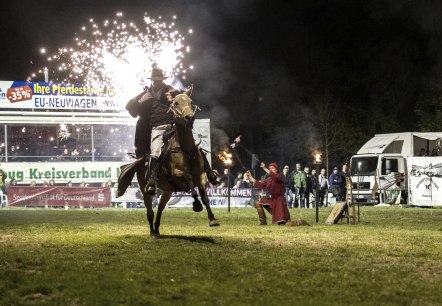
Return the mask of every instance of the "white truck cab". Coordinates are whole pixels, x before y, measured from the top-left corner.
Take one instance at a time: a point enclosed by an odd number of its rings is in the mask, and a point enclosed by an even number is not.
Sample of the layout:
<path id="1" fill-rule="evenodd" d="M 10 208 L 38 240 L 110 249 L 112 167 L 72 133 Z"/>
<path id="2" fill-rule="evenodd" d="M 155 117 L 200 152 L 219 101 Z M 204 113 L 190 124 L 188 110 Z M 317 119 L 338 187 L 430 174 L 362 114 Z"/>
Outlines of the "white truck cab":
<path id="1" fill-rule="evenodd" d="M 363 204 L 378 204 L 383 203 L 392 204 L 407 203 L 408 199 L 408 179 L 407 158 L 414 156 L 426 156 L 430 152 L 436 152 L 442 155 L 440 151 L 442 143 L 442 132 L 430 132 L 426 133 L 410 132 L 404 133 L 382 134 L 377 134 L 365 144 L 361 148 L 351 159 L 350 171 L 352 179 L 352 186 L 353 202 Z M 421 155 L 424 150 L 426 155 Z"/>
<path id="2" fill-rule="evenodd" d="M 361 204 L 375 204 L 384 203 L 390 201 L 384 191 L 389 190 L 401 190 L 401 194 L 405 194 L 408 189 L 406 177 L 407 169 L 407 163 L 405 158 L 401 155 L 387 154 L 361 154 L 352 157 L 350 169 L 352 178 L 353 196 L 354 201 Z"/>

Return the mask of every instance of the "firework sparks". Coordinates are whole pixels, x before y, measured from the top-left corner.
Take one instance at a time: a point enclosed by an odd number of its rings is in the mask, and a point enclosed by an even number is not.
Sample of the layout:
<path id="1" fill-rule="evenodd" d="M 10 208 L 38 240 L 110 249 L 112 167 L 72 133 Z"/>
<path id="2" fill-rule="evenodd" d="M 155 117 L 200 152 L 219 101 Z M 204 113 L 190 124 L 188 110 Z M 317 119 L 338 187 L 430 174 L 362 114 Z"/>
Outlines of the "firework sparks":
<path id="1" fill-rule="evenodd" d="M 60 140 L 66 140 L 70 138 L 71 134 L 66 124 L 60 124 L 58 131 L 58 136 Z"/>
<path id="2" fill-rule="evenodd" d="M 174 22 L 166 23 L 160 16 L 157 20 L 145 14 L 142 27 L 137 26 L 135 22 L 125 20 L 122 13 L 117 13 L 113 20 L 104 20 L 101 24 L 90 18 L 88 25 L 82 26 L 80 32 L 76 34 L 74 38 L 75 46 L 58 49 L 56 53 L 47 57 L 47 66 L 32 74 L 27 81 L 32 81 L 44 73 L 44 69 L 48 70 L 51 82 L 68 83 L 81 83 L 92 86 L 98 85 L 114 89 L 118 95 L 137 93 L 141 87 L 149 83 L 149 77 L 153 67 L 162 69 L 169 78 L 166 82 L 173 83 L 175 77 L 185 78 L 186 69 L 183 69 L 183 60 L 186 53 L 190 51 L 190 47 L 184 44 L 185 37 L 176 29 Z M 47 54 L 47 49 L 42 49 L 41 54 Z"/>

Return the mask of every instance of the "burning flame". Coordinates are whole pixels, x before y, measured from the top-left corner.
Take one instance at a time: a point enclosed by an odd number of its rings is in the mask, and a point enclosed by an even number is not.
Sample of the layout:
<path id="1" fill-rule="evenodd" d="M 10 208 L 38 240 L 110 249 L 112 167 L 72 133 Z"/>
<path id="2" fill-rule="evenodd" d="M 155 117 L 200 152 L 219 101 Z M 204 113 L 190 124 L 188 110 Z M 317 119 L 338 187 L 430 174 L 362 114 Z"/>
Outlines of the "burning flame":
<path id="1" fill-rule="evenodd" d="M 220 160 L 224 163 L 224 165 L 228 166 L 232 165 L 232 154 L 224 151 L 220 153 L 219 152 L 218 156 Z"/>
<path id="2" fill-rule="evenodd" d="M 322 162 L 322 153 L 319 151 L 317 150 L 312 153 L 313 157 L 313 163 L 316 164 L 322 164 L 323 160 Z"/>

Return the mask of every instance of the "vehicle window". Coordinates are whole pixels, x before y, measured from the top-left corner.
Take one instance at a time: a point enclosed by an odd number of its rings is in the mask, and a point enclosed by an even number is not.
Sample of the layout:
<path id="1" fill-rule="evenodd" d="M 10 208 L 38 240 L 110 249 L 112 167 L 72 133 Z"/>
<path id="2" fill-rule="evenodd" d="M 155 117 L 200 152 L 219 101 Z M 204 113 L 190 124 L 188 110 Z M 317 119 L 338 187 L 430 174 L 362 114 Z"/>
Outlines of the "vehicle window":
<path id="1" fill-rule="evenodd" d="M 373 156 L 375 157 L 353 157 L 351 161 L 351 175 L 353 176 L 357 175 L 362 176 L 362 175 L 371 176 L 376 175 L 376 171 L 378 160 L 378 156 Z"/>
<path id="2" fill-rule="evenodd" d="M 381 174 L 383 175 L 387 175 L 393 172 L 399 172 L 398 163 L 399 165 L 398 159 L 394 159 L 384 158 L 382 160 L 382 165 Z"/>

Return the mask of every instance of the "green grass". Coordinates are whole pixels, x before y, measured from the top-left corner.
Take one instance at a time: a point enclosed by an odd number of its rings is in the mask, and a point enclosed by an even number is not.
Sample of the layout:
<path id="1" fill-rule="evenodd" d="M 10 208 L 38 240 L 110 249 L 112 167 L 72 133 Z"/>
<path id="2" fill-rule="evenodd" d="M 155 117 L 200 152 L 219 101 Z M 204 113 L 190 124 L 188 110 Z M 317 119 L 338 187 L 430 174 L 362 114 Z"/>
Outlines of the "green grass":
<path id="1" fill-rule="evenodd" d="M 331 209 L 320 209 L 320 224 L 315 224 L 315 210 L 291 210 L 292 219 L 305 219 L 313 226 L 307 227 L 258 226 L 257 212 L 253 208 L 234 209 L 229 213 L 224 209 L 213 209 L 222 226 L 214 228 L 209 227 L 205 211 L 196 214 L 190 209 L 166 209 L 162 218 L 161 237 L 156 239 L 149 236 L 144 209 L 5 209 L 0 209 L 0 305 L 328 305 L 442 305 L 442 210 L 383 207 L 361 207 L 361 223 L 354 225 L 343 224 L 331 225 L 323 224 Z"/>

